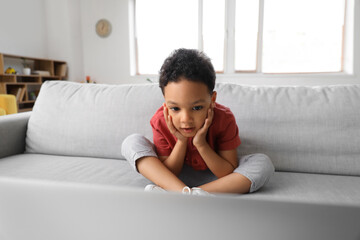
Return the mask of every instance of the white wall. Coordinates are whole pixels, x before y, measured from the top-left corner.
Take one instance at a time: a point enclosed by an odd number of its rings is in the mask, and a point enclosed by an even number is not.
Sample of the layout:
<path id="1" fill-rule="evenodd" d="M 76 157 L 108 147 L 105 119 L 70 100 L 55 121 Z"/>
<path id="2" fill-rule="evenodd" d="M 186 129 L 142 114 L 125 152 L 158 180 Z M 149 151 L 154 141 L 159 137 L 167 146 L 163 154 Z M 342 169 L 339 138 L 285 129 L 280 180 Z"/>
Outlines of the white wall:
<path id="1" fill-rule="evenodd" d="M 69 74 L 70 79 L 80 81 L 83 77 L 83 61 L 80 19 L 80 4 L 79 0 L 56 0 L 52 1 L 46 0 L 0 0 L 1 13 L 0 14 L 0 52 L 4 53 L 31 57 L 46 58 L 67 61 L 70 69 Z"/>
<path id="2" fill-rule="evenodd" d="M 131 82 L 130 75 L 129 55 L 128 12 L 128 0 L 81 0 L 82 33 L 84 58 L 84 71 L 85 75 L 89 75 L 94 80 L 100 83 L 108 83 L 115 84 Z M 98 20 L 103 18 L 108 19 L 112 25 L 112 32 L 110 36 L 106 38 L 102 38 L 96 35 L 95 30 L 95 25 Z"/>
<path id="3" fill-rule="evenodd" d="M 67 62 L 69 66 L 69 80 L 76 81 L 80 81 L 84 78 L 83 53 L 82 31 L 80 11 L 81 11 L 79 0 L 44 0 L 45 6 L 45 17 L 47 32 L 46 38 L 47 44 L 47 54 L 49 58 L 63 60 Z"/>
<path id="4" fill-rule="evenodd" d="M 0 52 L 38 57 L 45 57 L 68 61 L 69 66 L 69 77 L 71 81 L 83 81 L 87 75 L 99 83 L 119 84 L 130 83 L 146 83 L 147 77 L 157 80 L 156 76 L 130 76 L 130 64 L 129 3 L 133 0 L 14 0 L 10 1 L 0 0 L 1 11 L 0 18 Z M 249 74 L 235 75 L 218 75 L 218 81 L 236 82 L 244 84 L 306 85 L 341 84 L 360 83 L 360 2 L 356 0 L 347 0 L 355 4 L 355 25 L 351 26 L 355 31 L 355 35 L 351 36 L 351 42 L 355 42 L 355 46 L 347 50 L 349 54 L 345 58 L 355 59 L 353 70 L 355 74 L 312 75 L 308 74 L 300 75 Z M 95 32 L 95 23 L 102 18 L 108 19 L 112 25 L 112 34 L 107 38 L 99 38 Z M 16 14 L 10 11 L 3 11 L 3 9 L 16 9 Z"/>
<path id="5" fill-rule="evenodd" d="M 0 52 L 17 55 L 22 55 L 34 57 L 45 58 L 47 57 L 47 42 L 46 40 L 47 30 L 45 26 L 45 21 L 44 0 L 33 0 L 29 1 L 23 0 L 14 0 L 10 1 L 6 0 L 0 0 Z"/>

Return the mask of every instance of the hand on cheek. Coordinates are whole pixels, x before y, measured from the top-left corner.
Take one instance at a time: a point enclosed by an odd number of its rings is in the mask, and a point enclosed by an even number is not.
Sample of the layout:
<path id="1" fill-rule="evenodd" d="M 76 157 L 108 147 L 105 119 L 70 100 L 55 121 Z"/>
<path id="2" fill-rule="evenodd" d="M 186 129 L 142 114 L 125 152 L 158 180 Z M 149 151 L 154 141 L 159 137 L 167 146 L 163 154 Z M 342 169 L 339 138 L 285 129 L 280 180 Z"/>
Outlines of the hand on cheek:
<path id="1" fill-rule="evenodd" d="M 215 105 L 211 104 L 210 108 L 208 110 L 207 116 L 203 125 L 197 132 L 193 139 L 193 143 L 196 148 L 198 148 L 207 144 L 206 136 L 207 134 L 208 129 L 210 126 L 212 122 L 214 114 L 213 107 Z"/>
<path id="2" fill-rule="evenodd" d="M 163 105 L 163 112 L 166 123 L 169 130 L 178 140 L 182 141 L 186 141 L 188 139 L 182 135 L 175 127 L 173 123 L 172 117 L 169 113 L 169 111 L 165 103 Z"/>

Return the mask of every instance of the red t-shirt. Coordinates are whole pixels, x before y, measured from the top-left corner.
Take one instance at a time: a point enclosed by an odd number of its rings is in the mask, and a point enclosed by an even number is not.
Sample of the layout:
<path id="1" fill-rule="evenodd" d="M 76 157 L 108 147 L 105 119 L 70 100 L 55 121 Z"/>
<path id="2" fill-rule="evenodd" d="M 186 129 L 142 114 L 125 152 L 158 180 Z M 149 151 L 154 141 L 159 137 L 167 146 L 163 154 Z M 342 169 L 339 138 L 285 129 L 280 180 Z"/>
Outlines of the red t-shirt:
<path id="1" fill-rule="evenodd" d="M 230 109 L 222 105 L 215 103 L 213 120 L 207 132 L 207 141 L 211 148 L 215 150 L 216 152 L 226 150 L 231 150 L 236 148 L 241 144 L 238 128 L 233 114 Z M 175 136 L 171 134 L 167 126 L 163 113 L 163 107 L 160 107 L 150 121 L 153 131 L 153 139 L 158 156 L 169 156 L 175 145 L 177 140 Z M 196 148 L 192 143 L 192 138 L 188 138 L 187 150 L 185 160 L 185 164 L 192 166 L 196 170 L 206 170 L 208 167 Z"/>

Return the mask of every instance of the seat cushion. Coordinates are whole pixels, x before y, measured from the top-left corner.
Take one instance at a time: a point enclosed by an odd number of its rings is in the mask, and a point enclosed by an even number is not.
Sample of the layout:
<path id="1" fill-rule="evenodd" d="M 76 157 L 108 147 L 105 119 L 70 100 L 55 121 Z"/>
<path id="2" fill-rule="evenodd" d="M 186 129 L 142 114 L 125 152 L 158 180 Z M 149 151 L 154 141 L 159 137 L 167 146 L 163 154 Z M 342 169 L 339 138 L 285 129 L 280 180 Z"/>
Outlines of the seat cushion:
<path id="1" fill-rule="evenodd" d="M 245 195 L 241 196 L 245 198 L 274 200 L 278 201 L 305 202 L 317 203 L 321 204 L 326 203 L 330 204 L 351 205 L 355 205 L 359 206 L 360 202 L 360 177 L 354 176 L 331 175 L 288 172 L 275 172 L 274 176 L 270 180 L 270 182 L 257 192 L 252 194 Z"/>
<path id="2" fill-rule="evenodd" d="M 126 160 L 92 158 L 88 157 L 74 157 L 38 154 L 20 154 L 0 159 L 0 176 L 5 177 L 45 180 L 59 181 L 83 183 L 112 185 L 119 186 L 128 186 L 142 188 L 151 182 L 133 170 Z"/>
<path id="3" fill-rule="evenodd" d="M 116 186 L 128 186 L 142 189 L 150 182 L 131 168 L 127 161 L 123 160 L 82 157 L 76 157 L 60 156 L 40 154 L 21 154 L 0 159 L 0 176 L 4 177 L 55 181 L 80 183 L 97 184 Z M 287 172 L 276 172 L 270 180 L 260 191 L 251 194 L 237 195 L 237 197 L 253 199 L 260 199 L 282 201 L 339 204 L 343 205 L 350 204 L 360 205 L 360 177 L 350 176 L 315 174 Z"/>

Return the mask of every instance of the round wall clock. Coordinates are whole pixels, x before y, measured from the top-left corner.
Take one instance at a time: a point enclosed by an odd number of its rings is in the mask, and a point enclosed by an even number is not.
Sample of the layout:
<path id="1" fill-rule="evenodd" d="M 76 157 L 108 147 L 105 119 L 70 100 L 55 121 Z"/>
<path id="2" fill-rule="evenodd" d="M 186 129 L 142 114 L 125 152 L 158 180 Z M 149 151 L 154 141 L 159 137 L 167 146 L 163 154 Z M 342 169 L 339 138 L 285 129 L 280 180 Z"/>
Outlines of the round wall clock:
<path id="1" fill-rule="evenodd" d="M 99 36 L 104 38 L 109 36 L 111 32 L 111 24 L 108 20 L 104 19 L 100 19 L 96 24 L 95 28 L 98 35 Z"/>

